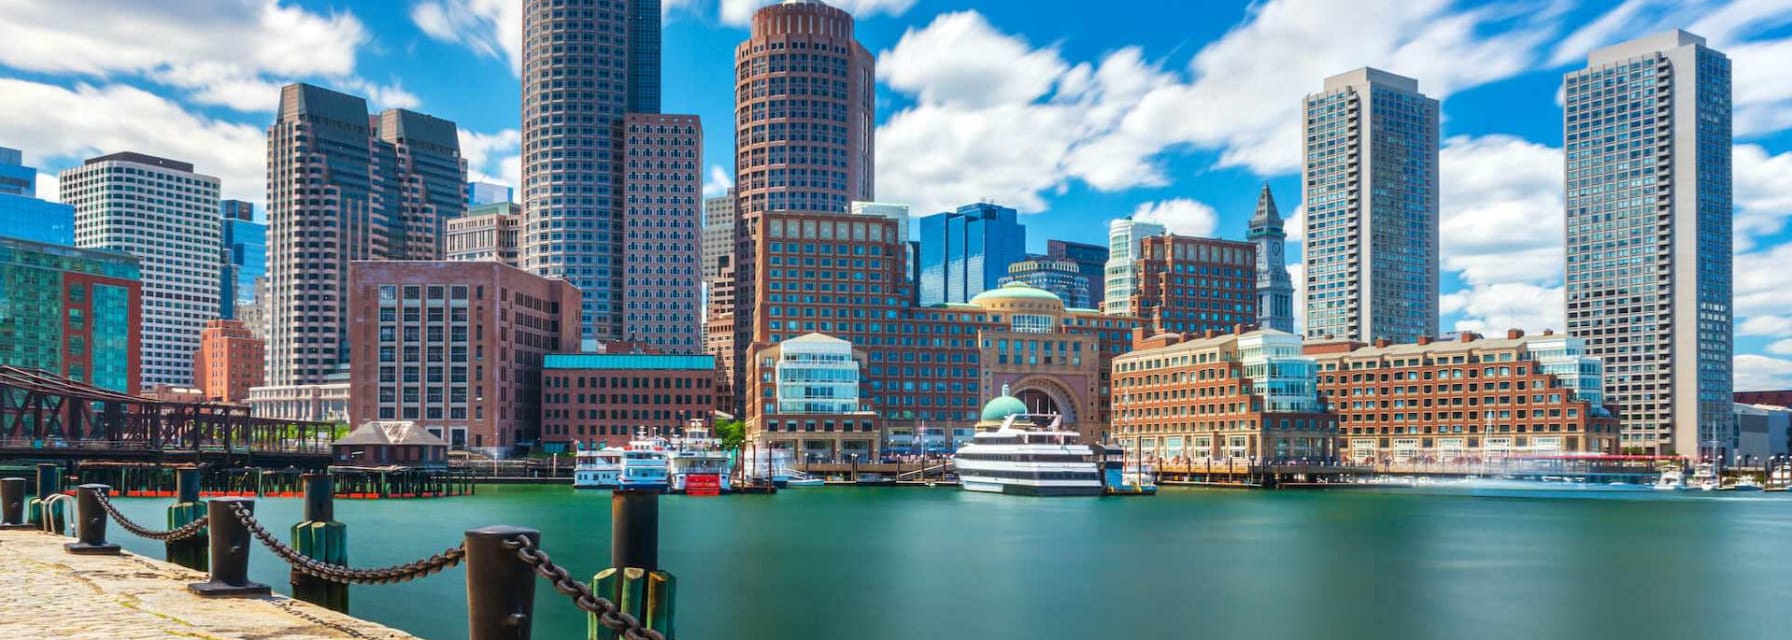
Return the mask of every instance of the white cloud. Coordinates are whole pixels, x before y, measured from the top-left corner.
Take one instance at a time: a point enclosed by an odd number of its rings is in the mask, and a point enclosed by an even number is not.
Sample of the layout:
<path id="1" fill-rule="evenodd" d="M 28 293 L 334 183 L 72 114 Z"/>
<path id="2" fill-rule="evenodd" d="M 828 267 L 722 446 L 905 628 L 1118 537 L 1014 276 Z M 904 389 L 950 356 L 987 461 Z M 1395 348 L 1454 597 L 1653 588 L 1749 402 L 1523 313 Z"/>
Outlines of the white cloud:
<path id="1" fill-rule="evenodd" d="M 501 54 L 507 58 L 514 73 L 521 74 L 523 5 L 523 0 L 427 0 L 413 4 L 410 15 L 414 24 L 428 36 L 437 40 L 462 44 L 483 56 L 496 57 Z"/>
<path id="2" fill-rule="evenodd" d="M 734 180 L 732 175 L 720 165 L 711 165 L 709 172 L 708 180 L 704 182 L 702 194 L 705 198 L 711 198 L 723 196 L 734 187 Z"/>
<path id="3" fill-rule="evenodd" d="M 221 178 L 222 197 L 264 202 L 266 141 L 261 126 L 215 120 L 191 113 L 169 100 L 140 89 L 123 85 L 96 86 L 83 84 L 70 88 L 0 77 L 0 96 L 7 96 L 7 116 L 0 119 L 0 138 L 11 145 L 33 150 L 40 157 L 74 159 L 121 151 L 136 151 L 193 163 L 197 172 Z"/>
<path id="4" fill-rule="evenodd" d="M 1134 220 L 1164 225 L 1171 233 L 1190 236 L 1211 237 L 1217 225 L 1217 214 L 1211 206 L 1191 199 L 1179 198 L 1164 201 L 1141 203 L 1131 215 Z"/>
<path id="5" fill-rule="evenodd" d="M 1454 326 L 1455 331 L 1472 331 L 1490 335 L 1503 334 L 1506 329 L 1516 328 L 1535 333 L 1547 329 L 1563 330 L 1565 326 L 1564 313 L 1564 290 L 1561 286 L 1547 287 L 1524 283 L 1499 283 L 1452 292 L 1440 297 L 1440 309 L 1444 314 L 1457 313 L 1461 314 Z"/>
<path id="6" fill-rule="evenodd" d="M 878 14 L 900 15 L 914 5 L 916 0 L 827 0 L 829 5 L 842 9 L 858 17 L 865 17 Z M 725 24 L 736 26 L 749 25 L 754 12 L 761 7 L 771 4 L 779 0 L 721 0 L 719 9 L 721 21 Z M 679 0 L 686 3 L 692 0 Z"/>
<path id="7" fill-rule="evenodd" d="M 1512 327 L 1533 331 L 1547 328 L 1564 329 L 1562 276 L 1564 213 L 1561 150 L 1503 134 L 1478 137 L 1459 136 L 1446 140 L 1440 152 L 1440 210 L 1441 270 L 1456 273 L 1465 287 L 1440 297 L 1440 310 L 1444 315 L 1459 314 L 1454 329 L 1496 333 Z"/>
<path id="8" fill-rule="evenodd" d="M 1792 361 L 1753 354 L 1742 354 L 1734 357 L 1734 388 L 1739 391 L 1754 390 L 1770 390 L 1785 389 L 1792 385 Z"/>
<path id="9" fill-rule="evenodd" d="M 1304 263 L 1298 260 L 1293 260 L 1286 265 L 1294 288 L 1293 296 L 1294 332 L 1298 335 L 1304 335 L 1305 310 L 1306 302 L 1306 282 L 1304 270 Z"/>
<path id="10" fill-rule="evenodd" d="M 1792 339 L 1785 339 L 1776 341 L 1768 345 L 1767 350 L 1768 352 L 1780 355 L 1792 355 Z"/>
<path id="11" fill-rule="evenodd" d="M 1732 58 L 1733 126 L 1737 136 L 1746 136 L 1772 132 L 1792 127 L 1792 82 L 1787 82 L 1785 76 L 1786 62 L 1792 59 L 1792 37 L 1779 40 L 1732 45 L 1722 50 Z M 1788 15 L 1792 15 L 1792 7 L 1787 7 Z"/>
<path id="12" fill-rule="evenodd" d="M 464 129 L 458 131 L 462 157 L 467 161 L 469 180 L 496 182 L 521 190 L 519 145 L 520 133 L 515 129 L 508 129 L 489 134 L 474 132 Z"/>
<path id="13" fill-rule="evenodd" d="M 1732 153 L 1733 193 L 1737 210 L 1733 223 L 1737 251 L 1745 251 L 1752 248 L 1754 237 L 1776 234 L 1783 229 L 1787 218 L 1792 216 L 1792 151 L 1770 156 L 1760 145 L 1736 145 Z"/>
<path id="14" fill-rule="evenodd" d="M 79 74 L 106 81 L 118 75 L 135 75 L 187 91 L 194 102 L 246 111 L 270 111 L 277 104 L 279 84 L 295 79 L 318 78 L 340 83 L 353 82 L 358 48 L 370 39 L 368 31 L 356 17 L 348 12 L 315 13 L 274 0 L 171 0 L 152 2 L 117 0 L 88 0 L 74 4 L 17 0 L 0 0 L 0 15 L 6 15 L 6 38 L 0 38 L 0 65 L 49 74 Z"/>
<path id="15" fill-rule="evenodd" d="M 38 172 L 35 178 L 35 196 L 46 201 L 60 202 L 60 196 L 59 181 L 56 175 L 50 173 Z"/>

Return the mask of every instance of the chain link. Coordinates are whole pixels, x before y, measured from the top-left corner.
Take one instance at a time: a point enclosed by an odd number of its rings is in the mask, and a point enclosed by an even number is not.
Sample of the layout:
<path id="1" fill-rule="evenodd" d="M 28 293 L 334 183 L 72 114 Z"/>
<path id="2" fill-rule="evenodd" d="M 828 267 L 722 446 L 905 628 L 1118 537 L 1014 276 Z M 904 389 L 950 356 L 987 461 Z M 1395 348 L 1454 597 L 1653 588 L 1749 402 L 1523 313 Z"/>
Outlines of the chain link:
<path id="1" fill-rule="evenodd" d="M 174 542 L 196 537 L 205 531 L 208 525 L 208 516 L 203 516 L 181 527 L 166 531 L 149 529 L 126 518 L 110 501 L 106 491 L 101 490 L 93 492 L 97 501 L 106 513 L 125 530 L 140 537 L 163 542 Z"/>
<path id="2" fill-rule="evenodd" d="M 559 592 L 572 598 L 578 608 L 596 616 L 600 624 L 619 633 L 628 640 L 666 640 L 664 634 L 659 631 L 646 628 L 633 616 L 620 610 L 618 606 L 610 600 L 596 596 L 587 585 L 572 578 L 567 570 L 552 562 L 547 553 L 537 548 L 529 537 L 520 535 L 505 541 L 505 546 L 515 550 L 520 560 L 531 567 L 540 576 L 548 581 Z"/>
<path id="3" fill-rule="evenodd" d="M 239 503 L 233 502 L 228 504 L 236 518 L 260 541 L 295 570 L 318 579 L 345 584 L 387 584 L 404 582 L 428 576 L 458 565 L 465 557 L 464 546 L 459 545 L 424 559 L 401 565 L 370 569 L 357 569 L 314 559 L 303 554 L 278 540 L 255 520 L 250 512 Z"/>

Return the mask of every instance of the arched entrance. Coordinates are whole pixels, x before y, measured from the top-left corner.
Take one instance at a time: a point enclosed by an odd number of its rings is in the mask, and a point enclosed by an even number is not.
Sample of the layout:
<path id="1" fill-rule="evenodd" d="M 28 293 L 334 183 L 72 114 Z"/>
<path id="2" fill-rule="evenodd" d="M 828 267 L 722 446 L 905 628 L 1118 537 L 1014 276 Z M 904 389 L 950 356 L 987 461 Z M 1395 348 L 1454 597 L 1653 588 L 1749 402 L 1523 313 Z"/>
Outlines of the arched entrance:
<path id="1" fill-rule="evenodd" d="M 1011 394 L 1026 405 L 1030 413 L 1042 414 L 1047 413 L 1055 413 L 1061 416 L 1063 425 L 1074 425 L 1078 418 L 1078 404 L 1075 395 L 1061 382 L 1053 378 L 1042 376 L 1033 376 L 1021 379 L 1011 384 Z"/>

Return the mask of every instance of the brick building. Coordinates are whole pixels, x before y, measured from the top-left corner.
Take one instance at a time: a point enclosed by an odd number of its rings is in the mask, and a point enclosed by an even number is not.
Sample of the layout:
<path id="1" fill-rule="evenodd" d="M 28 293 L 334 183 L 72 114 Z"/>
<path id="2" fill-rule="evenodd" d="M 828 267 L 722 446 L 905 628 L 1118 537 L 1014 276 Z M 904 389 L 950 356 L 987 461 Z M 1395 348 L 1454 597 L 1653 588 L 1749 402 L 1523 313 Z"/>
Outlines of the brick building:
<path id="1" fill-rule="evenodd" d="M 357 357 L 352 358 L 351 423 L 398 420 L 409 421 L 449 442 L 452 447 L 481 449 L 491 455 L 506 456 L 538 440 L 541 359 L 548 353 L 574 351 L 579 343 L 579 292 L 566 281 L 546 279 L 496 262 L 389 261 L 351 263 L 349 278 L 350 345 Z"/>
<path id="2" fill-rule="evenodd" d="M 1139 349 L 1114 359 L 1114 433 L 1122 446 L 1156 460 L 1182 464 L 1207 461 L 1287 461 L 1331 459 L 1336 453 L 1337 424 L 1333 416 L 1325 412 L 1316 392 L 1316 365 L 1313 358 L 1302 355 L 1301 338 L 1293 334 L 1274 330 L 1244 331 L 1241 325 L 1232 332 L 1205 331 L 1198 336 L 1162 335 L 1138 341 Z"/>
<path id="3" fill-rule="evenodd" d="M 1534 337 L 1513 329 L 1501 338 L 1487 339 L 1466 331 L 1448 342 L 1425 339 L 1406 344 L 1337 341 L 1309 343 L 1304 352 L 1318 361 L 1320 397 L 1338 418 L 1341 455 L 1353 462 L 1449 462 L 1524 455 L 1551 455 L 1580 452 L 1617 453 L 1618 421 L 1603 405 L 1603 366 L 1600 360 L 1585 355 L 1584 340 L 1547 331 Z"/>
<path id="4" fill-rule="evenodd" d="M 142 327 L 142 296 L 138 259 L 128 254 L 104 250 L 83 249 L 0 236 L 0 364 L 43 370 L 72 380 L 123 393 L 138 393 L 141 381 Z"/>
<path id="5" fill-rule="evenodd" d="M 200 348 L 194 357 L 194 381 L 207 401 L 231 403 L 247 403 L 250 388 L 262 386 L 264 379 L 265 342 L 254 335 L 241 320 L 210 320 L 201 333 Z"/>
<path id="6" fill-rule="evenodd" d="M 657 434 L 669 434 L 697 419 L 707 424 L 715 409 L 716 368 L 713 355 L 630 353 L 578 353 L 574 354 L 550 354 L 544 358 L 542 375 L 541 420 L 544 450 L 565 452 L 575 440 L 588 448 L 597 445 L 624 446 L 634 436 L 636 429 L 645 428 Z"/>
<path id="7" fill-rule="evenodd" d="M 1235 325 L 1257 323 L 1256 248 L 1252 243 L 1176 235 L 1161 235 L 1141 238 L 1129 308 L 1132 314 L 1138 316 L 1150 333 L 1203 333 L 1209 330 L 1229 333 Z"/>

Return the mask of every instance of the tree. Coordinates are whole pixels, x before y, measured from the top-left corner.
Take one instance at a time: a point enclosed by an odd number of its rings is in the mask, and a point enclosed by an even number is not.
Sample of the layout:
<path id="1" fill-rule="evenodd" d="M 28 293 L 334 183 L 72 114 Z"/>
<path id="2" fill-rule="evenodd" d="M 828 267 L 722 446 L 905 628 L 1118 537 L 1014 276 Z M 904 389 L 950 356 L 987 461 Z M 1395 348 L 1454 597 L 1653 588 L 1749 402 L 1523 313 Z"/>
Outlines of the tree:
<path id="1" fill-rule="evenodd" d="M 744 449 L 746 441 L 746 431 L 744 422 L 739 420 L 721 420 L 715 423 L 714 432 L 721 443 L 722 449 L 730 451 L 739 451 Z"/>

